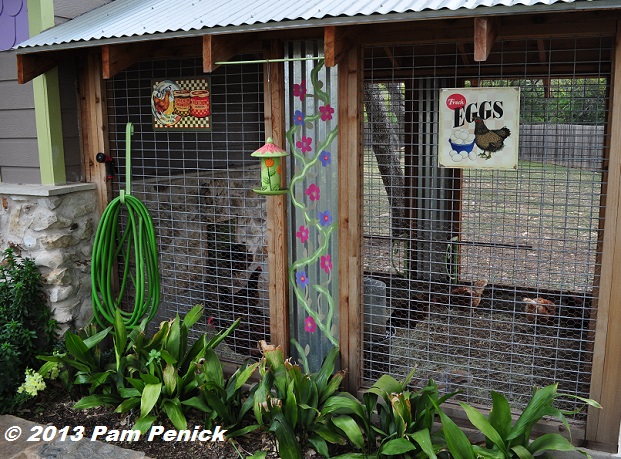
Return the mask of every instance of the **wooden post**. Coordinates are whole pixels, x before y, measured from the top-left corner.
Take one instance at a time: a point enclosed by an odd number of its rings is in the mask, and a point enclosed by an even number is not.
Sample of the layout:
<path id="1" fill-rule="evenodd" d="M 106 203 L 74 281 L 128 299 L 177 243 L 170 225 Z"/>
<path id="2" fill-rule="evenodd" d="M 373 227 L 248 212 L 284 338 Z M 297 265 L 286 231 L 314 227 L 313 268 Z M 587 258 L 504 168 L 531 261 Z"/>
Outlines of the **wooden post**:
<path id="1" fill-rule="evenodd" d="M 600 285 L 592 370 L 591 397 L 600 402 L 603 410 L 589 409 L 586 436 L 591 448 L 617 452 L 621 417 L 621 399 L 618 395 L 618 389 L 621 384 L 621 336 L 616 329 L 621 320 L 621 304 L 618 299 L 621 298 L 621 199 L 621 130 L 613 128 L 621 123 L 621 21 L 617 26 L 617 33 L 613 64 L 613 72 L 611 94 L 611 110 L 607 125 L 607 137 L 609 141 L 609 160 Z"/>
<path id="2" fill-rule="evenodd" d="M 45 185 L 61 185 L 66 183 L 66 177 L 60 103 L 58 72 L 56 67 L 33 79 L 33 87 L 35 107 L 35 114 L 38 145 L 41 183 Z M 28 0 L 28 16 L 30 35 L 36 35 L 44 30 L 54 26 L 54 10 L 52 1 Z"/>
<path id="3" fill-rule="evenodd" d="M 356 46 L 347 51 L 338 68 L 338 120 L 339 124 L 338 147 L 338 208 L 339 286 L 341 368 L 348 370 L 344 384 L 346 389 L 352 392 L 356 391 L 360 385 L 362 346 L 361 336 L 362 332 L 362 271 L 361 264 L 362 230 L 361 226 L 362 206 L 362 147 L 361 126 L 363 109 L 362 102 L 362 85 L 363 69 L 361 48 Z"/>
<path id="4" fill-rule="evenodd" d="M 474 60 L 477 62 L 482 62 L 487 60 L 497 36 L 497 27 L 494 18 L 484 17 L 474 17 Z"/>
<path id="5" fill-rule="evenodd" d="M 282 195 L 268 196 L 266 204 L 268 235 L 267 239 L 268 251 L 271 344 L 281 345 L 287 356 L 290 333 L 289 324 L 288 254 L 287 194 Z M 284 89 L 284 67 L 282 63 L 264 64 L 264 98 L 265 127 L 266 137 L 272 137 L 275 144 L 282 147 L 286 142 L 286 137 Z M 284 50 L 282 44 L 278 41 L 271 41 L 264 48 L 264 58 L 269 59 L 277 59 L 283 57 Z M 281 187 L 286 187 L 286 177 L 285 160 L 281 164 Z"/>
<path id="6" fill-rule="evenodd" d="M 84 180 L 95 184 L 97 188 L 99 212 L 103 212 L 110 198 L 105 169 L 105 165 L 95 162 L 97 153 L 109 153 L 108 136 L 107 113 L 105 97 L 105 89 L 102 75 L 101 58 L 99 50 L 93 50 L 78 61 L 79 94 L 80 98 L 79 105 L 81 124 L 82 170 Z"/>

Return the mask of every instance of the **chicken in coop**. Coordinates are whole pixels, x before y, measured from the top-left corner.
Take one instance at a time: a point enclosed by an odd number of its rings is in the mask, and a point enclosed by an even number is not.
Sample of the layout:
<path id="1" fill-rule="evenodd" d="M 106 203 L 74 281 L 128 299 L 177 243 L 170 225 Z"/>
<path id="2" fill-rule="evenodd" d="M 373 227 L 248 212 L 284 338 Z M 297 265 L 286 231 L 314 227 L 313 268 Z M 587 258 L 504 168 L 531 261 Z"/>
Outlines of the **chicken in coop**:
<path id="1" fill-rule="evenodd" d="M 480 304 L 483 292 L 488 283 L 487 279 L 480 279 L 475 281 L 471 287 L 463 286 L 454 287 L 448 296 L 438 298 L 440 303 L 469 308 L 477 308 Z"/>
<path id="2" fill-rule="evenodd" d="M 409 299 L 402 299 L 399 303 L 393 310 L 390 316 L 389 322 L 387 324 L 386 338 L 393 337 L 396 333 L 396 328 L 403 328 L 414 329 L 417 323 L 426 319 L 430 309 L 430 302 L 436 301 L 434 298 L 423 294 L 415 294 Z"/>
<path id="3" fill-rule="evenodd" d="M 475 143 L 482 152 L 478 155 L 486 159 L 491 159 L 491 153 L 497 152 L 503 149 L 505 139 L 511 135 L 510 131 L 506 126 L 500 129 L 490 130 L 479 116 L 474 118 L 475 126 Z"/>
<path id="4" fill-rule="evenodd" d="M 238 291 L 233 293 L 231 297 L 231 309 L 235 319 L 241 317 L 241 321 L 239 325 L 226 341 L 234 352 L 247 355 L 249 351 L 254 356 L 259 356 L 258 346 L 258 342 L 269 336 L 269 319 L 264 327 L 256 322 L 261 321 L 261 318 L 265 316 L 265 311 L 260 307 L 259 286 L 260 278 L 262 274 L 262 270 L 261 266 L 257 266 L 249 277 L 245 286 Z"/>
<path id="5" fill-rule="evenodd" d="M 547 323 L 553 321 L 556 310 L 556 306 L 554 302 L 548 299 L 542 298 L 543 297 L 529 298 L 526 297 L 522 299 L 525 304 L 524 308 L 527 320 L 533 323 Z"/>

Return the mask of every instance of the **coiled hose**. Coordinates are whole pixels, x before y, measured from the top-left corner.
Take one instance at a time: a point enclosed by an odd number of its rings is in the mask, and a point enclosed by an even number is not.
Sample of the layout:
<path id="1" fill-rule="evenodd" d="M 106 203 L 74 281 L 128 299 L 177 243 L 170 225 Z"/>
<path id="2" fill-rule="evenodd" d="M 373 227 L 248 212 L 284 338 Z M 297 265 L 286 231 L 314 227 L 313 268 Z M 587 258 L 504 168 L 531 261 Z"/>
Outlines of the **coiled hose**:
<path id="1" fill-rule="evenodd" d="M 125 326 L 131 329 L 139 324 L 145 316 L 149 322 L 156 313 L 159 304 L 160 288 L 159 272 L 155 233 L 151 217 L 143 203 L 132 195 L 124 195 L 116 198 L 109 203 L 102 215 L 95 237 L 91 267 L 92 299 L 95 320 L 103 327 L 114 324 L 116 310 L 119 309 Z M 131 311 L 120 310 L 121 301 L 129 284 L 133 285 L 134 305 Z M 119 223 L 119 216 L 123 207 L 127 209 L 127 220 L 125 232 L 121 234 Z M 119 280 L 118 292 L 115 296 L 114 277 L 118 270 L 122 276 Z"/>
<path id="2" fill-rule="evenodd" d="M 157 312 L 160 296 L 160 282 L 155 232 L 152 220 L 144 204 L 129 194 L 131 179 L 131 136 L 133 132 L 133 123 L 126 123 L 126 190 L 121 190 L 119 196 L 111 201 L 103 212 L 95 237 L 91 265 L 92 303 L 95 321 L 103 327 L 114 324 L 117 309 L 127 328 L 135 328 L 145 317 L 149 322 Z M 129 284 L 133 287 L 134 305 L 131 311 L 121 310 L 121 303 Z M 127 218 L 125 232 L 120 232 L 119 217 L 122 207 L 126 208 Z M 115 281 L 119 271 L 121 275 L 118 288 Z"/>

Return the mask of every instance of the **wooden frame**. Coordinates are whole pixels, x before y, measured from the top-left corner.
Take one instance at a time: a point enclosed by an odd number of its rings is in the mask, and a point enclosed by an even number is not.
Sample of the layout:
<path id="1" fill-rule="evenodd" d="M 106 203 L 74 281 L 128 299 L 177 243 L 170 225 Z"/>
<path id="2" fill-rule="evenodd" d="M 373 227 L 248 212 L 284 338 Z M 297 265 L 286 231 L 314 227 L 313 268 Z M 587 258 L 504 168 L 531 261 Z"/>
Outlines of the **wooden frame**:
<path id="1" fill-rule="evenodd" d="M 271 344 L 281 345 L 287 356 L 290 337 L 288 270 L 288 249 L 287 194 L 270 196 L 266 198 L 267 222 L 268 233 L 267 237 L 269 273 L 270 319 Z M 265 128 L 266 136 L 271 136 L 276 145 L 283 145 L 286 141 L 285 109 L 284 92 L 284 67 L 282 63 L 264 64 L 264 72 Z M 277 59 L 283 57 L 284 49 L 279 41 L 270 41 L 262 48 L 265 59 Z M 281 186 L 286 188 L 286 178 L 285 161 L 281 165 Z"/>
<path id="2" fill-rule="evenodd" d="M 352 392 L 357 390 L 360 385 L 362 348 L 361 335 L 362 313 L 361 309 L 362 299 L 362 170 L 362 148 L 361 127 L 363 110 L 362 105 L 362 50 L 356 46 L 348 51 L 338 67 L 338 115 L 339 125 L 338 148 L 339 155 L 338 168 L 338 187 L 339 191 L 338 204 L 339 213 L 338 230 L 339 264 L 338 270 L 339 280 L 340 333 L 341 351 L 341 367 L 348 370 L 344 382 L 346 388 Z"/>

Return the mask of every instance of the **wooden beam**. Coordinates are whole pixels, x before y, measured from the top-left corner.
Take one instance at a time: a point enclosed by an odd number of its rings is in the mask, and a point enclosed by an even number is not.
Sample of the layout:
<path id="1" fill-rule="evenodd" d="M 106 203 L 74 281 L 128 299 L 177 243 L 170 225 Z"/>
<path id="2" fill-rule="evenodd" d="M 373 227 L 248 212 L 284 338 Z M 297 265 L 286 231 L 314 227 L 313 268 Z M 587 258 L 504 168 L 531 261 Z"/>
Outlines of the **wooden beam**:
<path id="1" fill-rule="evenodd" d="M 81 133 L 80 137 L 82 154 L 82 169 L 83 179 L 87 182 L 94 183 L 97 188 L 97 196 L 99 211 L 103 212 L 111 197 L 111 190 L 108 183 L 104 164 L 97 163 L 95 158 L 98 153 L 109 153 L 107 115 L 104 82 L 102 78 L 101 59 L 98 49 L 92 49 L 78 61 L 78 70 L 80 125 Z"/>
<path id="2" fill-rule="evenodd" d="M 474 60 L 477 62 L 482 62 L 487 60 L 497 36 L 497 30 L 496 21 L 494 18 L 486 17 L 474 17 Z"/>
<path id="3" fill-rule="evenodd" d="M 607 134 L 609 145 L 609 160 L 601 271 L 592 371 L 591 397 L 599 401 L 604 408 L 600 410 L 590 409 L 587 421 L 587 439 L 589 446 L 612 451 L 618 449 L 619 432 L 621 417 L 621 399 L 618 395 L 618 390 L 621 383 L 621 338 L 617 328 L 621 320 L 621 304 L 618 300 L 621 295 L 621 130 L 616 128 L 621 122 L 621 21 L 618 25 L 616 44 L 614 54 L 614 67 L 611 92 L 611 110 L 607 125 Z"/>
<path id="4" fill-rule="evenodd" d="M 324 29 L 324 49 L 325 63 L 326 67 L 335 67 L 343 58 L 352 45 L 352 41 L 349 39 L 347 31 L 344 27 L 326 26 Z"/>
<path id="5" fill-rule="evenodd" d="M 24 84 L 52 69 L 57 67 L 59 58 L 57 53 L 39 53 L 35 54 L 16 54 L 17 64 L 17 77 L 19 84 Z"/>
<path id="6" fill-rule="evenodd" d="M 290 335 L 289 314 L 288 253 L 285 249 L 288 245 L 287 194 L 266 197 L 267 225 L 267 238 L 269 281 L 270 315 L 270 343 L 276 345 L 281 345 L 286 355 L 289 355 L 289 339 Z M 285 104 L 284 93 L 284 63 L 272 63 L 264 66 L 265 133 L 267 137 L 271 137 L 276 145 L 283 146 L 286 142 Z M 270 41 L 265 44 L 263 54 L 265 59 L 278 59 L 283 57 L 284 50 L 281 41 Z M 281 187 L 286 187 L 286 176 L 285 161 L 281 165 Z"/>
<path id="7" fill-rule="evenodd" d="M 470 66 L 471 64 L 467 51 L 466 51 L 464 43 L 457 43 L 457 47 L 459 51 L 462 62 L 465 66 Z"/>
<path id="8" fill-rule="evenodd" d="M 255 40 L 255 34 L 229 34 L 225 35 L 203 35 L 203 48 L 202 52 L 203 60 L 203 71 L 209 74 L 220 66 L 215 63 L 228 61 L 233 57 L 247 51 L 249 45 Z"/>
<path id="9" fill-rule="evenodd" d="M 339 294 L 339 328 L 341 359 L 341 368 L 348 370 L 344 383 L 347 390 L 354 393 L 360 386 L 362 351 L 362 219 L 362 115 L 362 48 L 354 47 L 347 52 L 338 68 L 338 121 L 339 125 L 338 146 L 338 202 Z"/>

